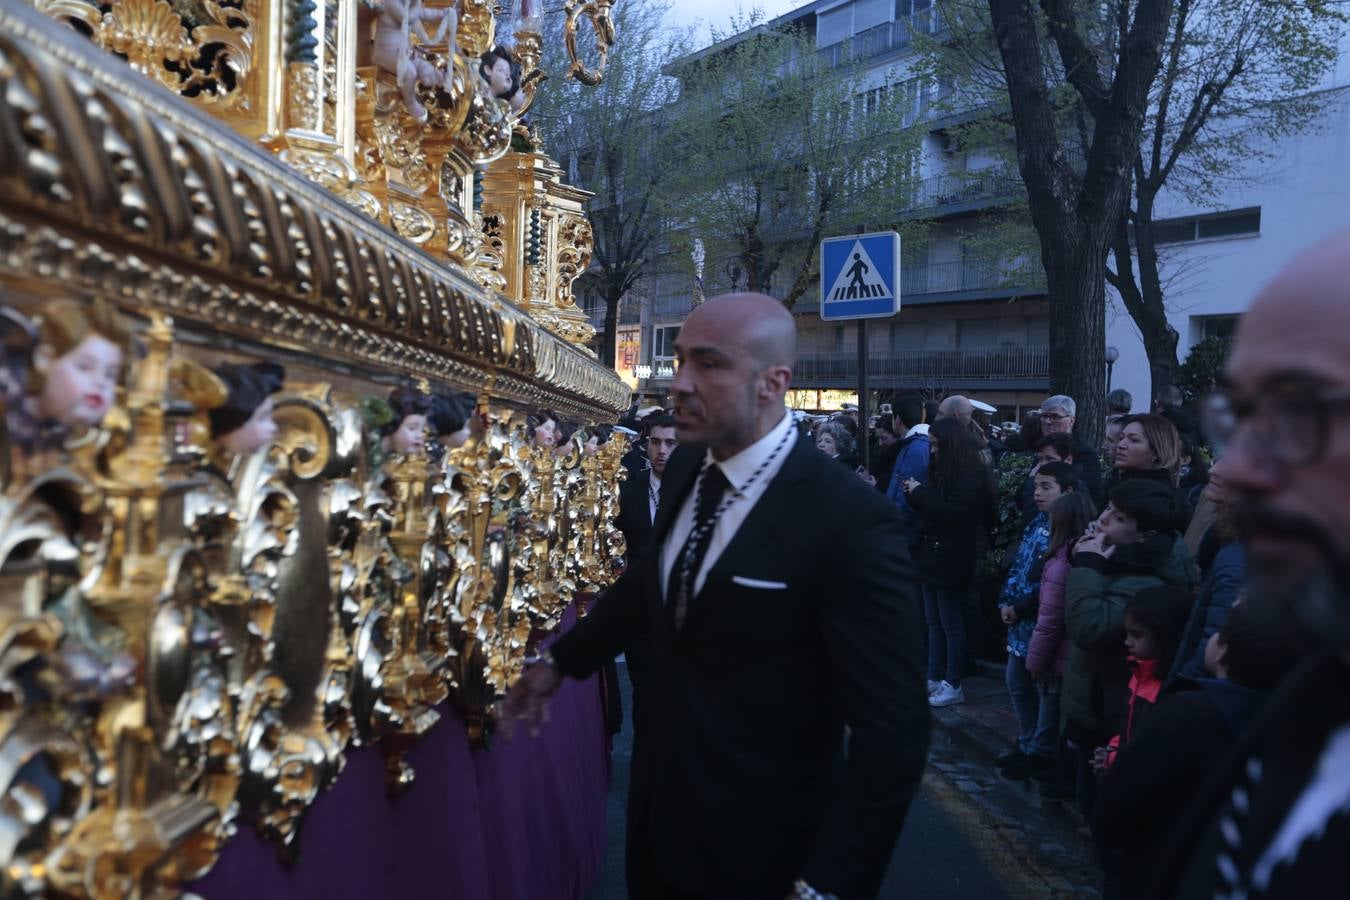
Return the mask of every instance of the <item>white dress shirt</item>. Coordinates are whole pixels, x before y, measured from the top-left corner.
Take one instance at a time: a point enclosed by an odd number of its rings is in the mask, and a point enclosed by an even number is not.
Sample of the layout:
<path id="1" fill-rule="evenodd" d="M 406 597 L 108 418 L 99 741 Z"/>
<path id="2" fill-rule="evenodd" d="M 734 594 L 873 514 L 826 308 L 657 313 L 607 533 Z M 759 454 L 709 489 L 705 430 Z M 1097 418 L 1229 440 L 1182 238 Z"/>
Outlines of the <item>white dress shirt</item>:
<path id="1" fill-rule="evenodd" d="M 728 459 L 717 462 L 709 449 L 706 458 L 709 466 L 719 466 L 730 485 L 723 499 L 734 494 L 738 494 L 714 527 L 707 552 L 695 577 L 693 593 L 696 597 L 703 585 L 708 572 L 731 541 L 772 480 L 777 475 L 793 446 L 793 436 L 784 437 L 793 427 L 791 416 L 785 413 L 782 419 L 761 439 Z M 660 557 L 661 589 L 664 596 L 676 558 L 694 526 L 696 498 L 696 491 L 691 489 L 681 506 L 663 543 Z M 784 447 L 748 489 L 744 485 L 780 444 Z"/>
<path id="2" fill-rule="evenodd" d="M 648 491 L 649 511 L 650 521 L 654 523 L 657 510 L 661 485 L 661 479 L 653 471 L 649 471 L 649 487 Z"/>

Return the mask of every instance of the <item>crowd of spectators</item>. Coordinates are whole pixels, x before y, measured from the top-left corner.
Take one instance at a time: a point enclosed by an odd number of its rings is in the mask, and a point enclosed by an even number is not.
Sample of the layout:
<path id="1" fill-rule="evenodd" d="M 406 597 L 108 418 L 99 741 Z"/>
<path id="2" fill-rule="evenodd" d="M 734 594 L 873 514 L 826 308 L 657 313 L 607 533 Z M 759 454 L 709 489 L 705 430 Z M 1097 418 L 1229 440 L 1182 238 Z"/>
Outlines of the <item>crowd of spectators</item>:
<path id="1" fill-rule="evenodd" d="M 1350 839 L 1350 702 L 1342 688 L 1350 677 L 1350 425 L 1350 363 L 1338 341 L 1350 326 L 1350 298 L 1341 272 L 1350 236 L 1342 236 L 1278 277 L 1247 313 L 1229 369 L 1230 388 L 1209 398 L 1201 416 L 1174 385 L 1160 386 L 1147 413 L 1122 389 L 1105 396 L 1105 421 L 1082 423 L 1073 397 L 1052 395 L 1016 423 L 991 426 L 980 401 L 956 394 L 935 402 L 912 395 L 892 396 L 875 417 L 849 406 L 833 414 L 796 414 L 801 436 L 893 502 L 917 573 L 926 622 L 929 705 L 941 707 L 968 702 L 963 685 L 974 652 L 1000 659 L 1019 734 L 996 763 L 1007 779 L 1035 781 L 1046 800 L 1077 803 L 1091 824 L 1105 876 L 1106 897 L 1298 897 L 1334 895 Z M 635 406 L 618 425 L 637 439 L 624 463 L 651 485 L 675 441 L 674 423 L 662 410 Z M 571 425 L 543 411 L 532 422 L 538 443 L 566 451 Z M 979 646 L 985 621 L 999 629 L 998 647 Z M 653 490 L 637 500 L 650 523 L 658 500 Z M 645 456 L 654 423 L 661 430 L 657 459 Z M 607 441 L 609 430 L 594 429 L 591 445 Z"/>

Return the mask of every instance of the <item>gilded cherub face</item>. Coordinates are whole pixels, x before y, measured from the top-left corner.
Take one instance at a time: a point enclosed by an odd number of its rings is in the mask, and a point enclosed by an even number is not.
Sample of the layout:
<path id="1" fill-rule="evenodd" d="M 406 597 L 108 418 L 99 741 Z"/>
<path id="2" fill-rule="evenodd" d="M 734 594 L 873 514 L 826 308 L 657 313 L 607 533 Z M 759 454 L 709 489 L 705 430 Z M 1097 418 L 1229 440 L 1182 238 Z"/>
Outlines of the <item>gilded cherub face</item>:
<path id="1" fill-rule="evenodd" d="M 91 333 L 65 354 L 56 357 L 50 345 L 40 345 L 35 352 L 34 368 L 43 375 L 44 385 L 37 402 L 38 412 L 44 418 L 54 420 L 69 427 L 92 427 L 100 424 L 112 405 L 122 366 L 122 351 L 117 345 L 100 335 Z"/>
<path id="2" fill-rule="evenodd" d="M 506 98 L 512 89 L 512 68 L 509 61 L 501 57 L 494 57 L 494 61 L 487 71 L 487 79 L 494 97 Z"/>
<path id="3" fill-rule="evenodd" d="M 406 415 L 401 422 L 398 429 L 391 435 L 391 445 L 394 452 L 405 456 L 420 455 L 424 452 L 427 423 L 426 415 Z"/>
<path id="4" fill-rule="evenodd" d="M 256 408 L 248 420 L 241 426 L 219 437 L 218 441 L 222 448 L 236 454 L 250 454 L 270 443 L 276 436 L 278 428 L 273 417 L 274 407 L 273 399 L 269 397 Z"/>

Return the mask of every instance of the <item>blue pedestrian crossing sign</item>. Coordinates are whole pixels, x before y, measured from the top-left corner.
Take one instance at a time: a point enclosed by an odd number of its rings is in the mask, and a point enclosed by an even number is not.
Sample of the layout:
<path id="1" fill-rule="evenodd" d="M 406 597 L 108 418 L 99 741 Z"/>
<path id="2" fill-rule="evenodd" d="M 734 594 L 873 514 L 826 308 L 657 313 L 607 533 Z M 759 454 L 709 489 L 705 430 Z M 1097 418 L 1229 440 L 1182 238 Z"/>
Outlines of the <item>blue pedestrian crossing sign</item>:
<path id="1" fill-rule="evenodd" d="M 836 320 L 891 317 L 900 309 L 900 238 L 897 232 L 879 232 L 867 234 L 828 238 L 821 242 L 821 319 Z"/>

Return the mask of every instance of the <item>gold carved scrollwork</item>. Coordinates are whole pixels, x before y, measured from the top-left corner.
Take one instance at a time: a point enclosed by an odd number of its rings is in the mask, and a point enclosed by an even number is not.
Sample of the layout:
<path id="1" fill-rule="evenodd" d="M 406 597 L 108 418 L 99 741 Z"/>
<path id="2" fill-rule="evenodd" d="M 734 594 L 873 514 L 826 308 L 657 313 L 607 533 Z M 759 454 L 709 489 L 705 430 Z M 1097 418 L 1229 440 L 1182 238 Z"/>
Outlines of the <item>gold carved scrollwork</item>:
<path id="1" fill-rule="evenodd" d="M 568 0 L 564 5 L 566 16 L 564 27 L 565 44 L 571 64 L 568 75 L 584 85 L 593 86 L 600 84 L 609 54 L 615 43 L 615 30 L 611 15 L 613 0 L 591 0 L 582 4 L 574 0 Z M 595 67 L 589 67 L 582 61 L 578 45 L 577 34 L 581 20 L 589 21 L 595 39 L 598 62 Z"/>
<path id="2" fill-rule="evenodd" d="M 435 463 L 423 455 L 393 456 L 372 470 L 362 416 L 325 384 L 293 384 L 276 399 L 272 444 L 237 456 L 208 440 L 207 413 L 227 395 L 213 372 L 177 352 L 173 322 L 153 314 L 121 399 L 95 435 L 48 458 L 23 458 L 0 502 L 0 693 L 0 775 L 18 809 L 0 811 L 24 842 L 7 850 L 5 877 L 26 891 L 97 897 L 128 895 L 140 884 L 172 888 L 206 872 L 237 825 L 244 823 L 291 855 L 308 810 L 341 773 L 349 743 L 378 744 L 387 754 L 390 789 L 406 789 L 414 779 L 404 755 L 440 718 L 439 706 L 450 697 L 478 739 L 490 732 L 494 705 L 521 671 L 535 639 L 558 625 L 577 592 L 599 590 L 617 574 L 624 550 L 612 527 L 624 442 L 619 436 L 589 456 L 578 433 L 562 455 L 531 445 L 523 416 L 480 402 L 470 440 Z M 503 354 L 514 354 L 516 319 L 498 337 Z"/>
<path id="3" fill-rule="evenodd" d="M 629 402 L 625 385 L 553 333 L 575 308 L 567 283 L 588 264 L 583 192 L 560 184 L 558 168 L 540 155 L 512 190 L 540 208 L 544 235 L 527 305 L 496 294 L 527 248 L 495 196 L 489 222 L 473 209 L 473 166 L 506 163 L 515 117 L 477 75 L 477 57 L 495 41 L 491 3 L 461 0 L 459 53 L 434 63 L 454 67 L 444 89 L 424 94 L 429 121 L 415 124 L 370 68 L 350 85 L 355 10 L 342 3 L 323 6 L 314 26 L 320 59 L 294 69 L 281 56 L 286 18 L 261 0 L 33 0 L 46 17 L 12 4 L 0 7 L 0 319 L 5 370 L 0 378 L 0 792 L 0 896 L 170 897 L 209 868 L 233 832 L 249 827 L 289 855 L 317 798 L 340 777 L 349 747 L 377 746 L 387 754 L 390 787 L 408 787 L 407 750 L 452 706 L 481 738 L 491 729 L 493 709 L 541 637 L 559 625 L 578 592 L 596 590 L 617 575 L 624 549 L 613 527 L 622 440 L 588 458 L 579 439 L 561 456 L 532 444 L 519 409 L 547 406 L 581 422 L 608 421 Z M 114 302 L 123 321 L 117 382 L 98 424 L 52 437 L 26 419 L 24 356 L 57 297 Z M 436 392 L 481 392 L 472 438 L 442 458 L 398 457 L 374 467 L 360 397 L 420 377 Z M 274 399 L 276 436 L 262 448 L 236 455 L 212 437 L 212 414 L 230 395 L 213 365 L 282 359 L 290 376 Z M 262 140 L 291 167 L 221 135 L 220 126 L 144 85 L 148 76 Z M 82 52 L 68 24 L 131 65 Z M 520 59 L 532 73 L 535 43 L 520 39 Z M 608 8 L 597 3 L 588 17 L 601 35 Z"/>
<path id="4" fill-rule="evenodd" d="M 152 0 L 35 0 L 36 9 L 56 18 L 86 27 L 97 45 L 125 58 L 134 69 L 179 93 L 224 109 L 247 107 L 249 97 L 243 86 L 252 74 L 257 11 L 249 0 L 201 0 L 197 2 Z"/>

